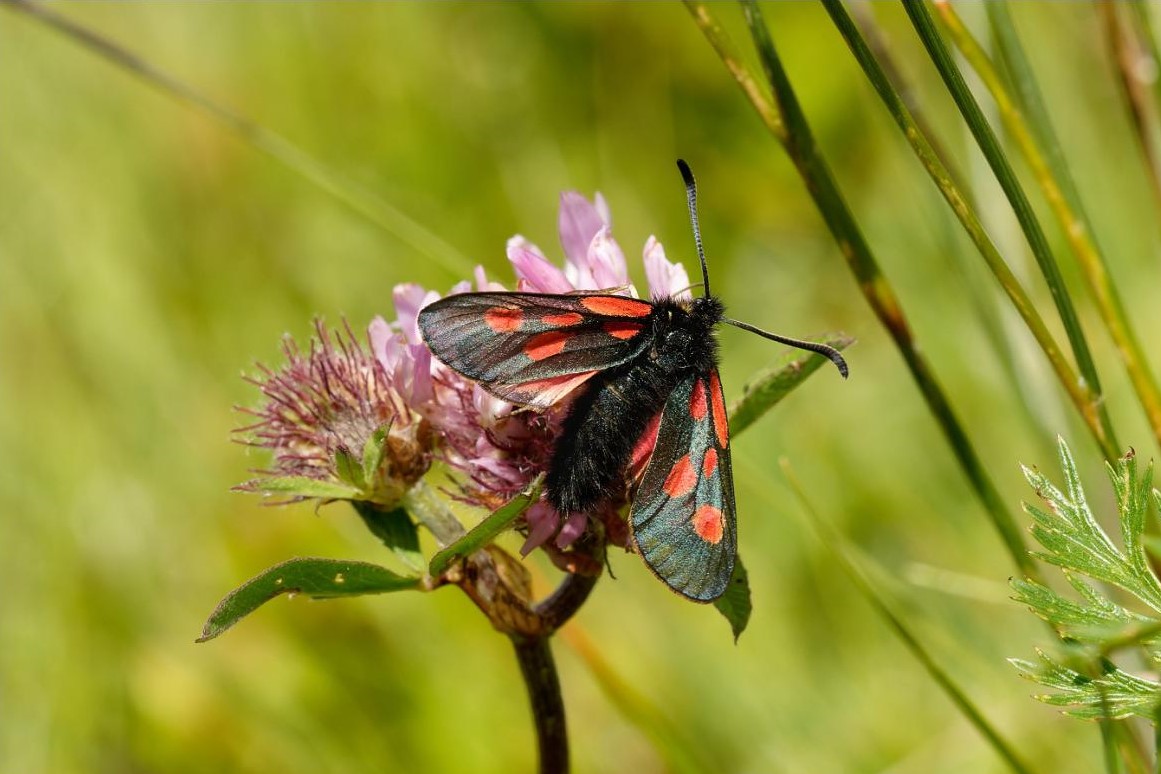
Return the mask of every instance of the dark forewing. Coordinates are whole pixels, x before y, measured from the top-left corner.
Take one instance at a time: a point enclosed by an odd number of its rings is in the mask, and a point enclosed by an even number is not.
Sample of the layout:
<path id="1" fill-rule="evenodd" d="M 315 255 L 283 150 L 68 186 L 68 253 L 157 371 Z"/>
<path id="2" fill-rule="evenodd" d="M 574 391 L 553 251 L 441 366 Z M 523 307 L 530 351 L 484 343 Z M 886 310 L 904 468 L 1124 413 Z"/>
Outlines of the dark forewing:
<path id="1" fill-rule="evenodd" d="M 663 410 L 654 449 L 646 467 L 631 510 L 631 524 L 638 549 L 653 572 L 675 591 L 695 601 L 710 602 L 724 593 L 733 570 L 736 550 L 736 518 L 727 422 L 720 382 L 716 369 L 708 373 L 691 375 L 672 391 Z"/>
<path id="2" fill-rule="evenodd" d="M 418 321 L 424 339 L 438 359 L 505 400 L 537 406 L 549 406 L 597 372 L 632 360 L 647 343 L 651 304 L 634 298 L 605 294 L 558 295 L 519 293 L 471 293 L 448 296 L 421 310 Z"/>

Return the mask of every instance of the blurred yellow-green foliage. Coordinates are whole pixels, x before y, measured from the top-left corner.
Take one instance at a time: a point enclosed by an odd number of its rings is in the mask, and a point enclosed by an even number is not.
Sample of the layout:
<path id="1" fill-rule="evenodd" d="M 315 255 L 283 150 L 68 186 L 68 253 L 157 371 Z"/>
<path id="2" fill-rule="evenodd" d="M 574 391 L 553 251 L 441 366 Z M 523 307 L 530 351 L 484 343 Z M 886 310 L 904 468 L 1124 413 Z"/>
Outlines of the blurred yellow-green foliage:
<path id="1" fill-rule="evenodd" d="M 554 254 L 557 192 L 602 190 L 640 285 L 639 247 L 655 233 L 676 259 L 693 259 L 676 158 L 683 155 L 700 175 L 703 229 L 716 289 L 735 317 L 795 336 L 840 328 L 856 336 L 849 383 L 824 369 L 735 445 L 741 552 L 750 568 L 755 607 L 751 626 L 735 648 L 719 615 L 667 592 L 634 557 L 619 555 L 576 622 L 612 669 L 675 727 L 695 754 L 685 761 L 650 736 L 655 725 L 621 711 L 574 648 L 557 641 L 577 771 L 999 772 L 1001 763 L 803 529 L 776 460 L 789 457 L 821 512 L 897 580 L 887 584 L 940 661 L 1039 771 L 1092 769 L 1099 760 L 1096 727 L 1059 718 L 1003 660 L 1048 643 L 1048 630 L 1007 599 L 1011 565 L 888 338 L 871 314 L 795 173 L 680 5 L 674 4 L 61 4 L 54 7 L 296 144 L 402 211 L 505 282 L 504 240 L 520 232 Z M 7 581 L 0 613 L 0 770 L 22 774 L 86 772 L 529 771 L 535 758 L 525 696 L 509 646 L 457 591 L 316 603 L 278 600 L 208 646 L 192 642 L 222 593 L 267 566 L 295 554 L 383 560 L 381 547 L 343 507 L 269 509 L 228 489 L 266 461 L 229 440 L 256 391 L 237 378 L 257 361 L 277 364 L 282 333 L 306 337 L 313 315 L 362 327 L 375 314 L 391 315 L 391 286 L 409 280 L 443 290 L 466 275 L 451 253 L 424 255 L 193 109 L 172 100 L 26 16 L 0 9 L 0 445 L 0 559 Z M 1027 496 L 1017 463 L 1052 465 L 1055 433 L 1070 439 L 1100 507 L 1111 503 L 1095 447 L 1074 419 L 1030 338 L 1016 322 L 817 5 L 773 4 L 766 15 L 822 146 L 956 407 L 1012 510 Z M 1157 219 L 1092 6 L 1025 2 L 1014 7 L 1071 164 L 1132 316 L 1151 349 L 1160 320 Z M 942 139 L 970 178 L 981 210 L 1043 310 L 1051 306 L 1003 203 L 898 6 L 876 8 Z M 1156 450 L 1070 260 L 1062 261 L 1093 342 L 1120 440 L 1150 457 Z M 723 331 L 723 380 L 730 397 L 780 350 L 755 336 Z M 735 6 L 719 5 L 741 45 L 750 50 Z"/>

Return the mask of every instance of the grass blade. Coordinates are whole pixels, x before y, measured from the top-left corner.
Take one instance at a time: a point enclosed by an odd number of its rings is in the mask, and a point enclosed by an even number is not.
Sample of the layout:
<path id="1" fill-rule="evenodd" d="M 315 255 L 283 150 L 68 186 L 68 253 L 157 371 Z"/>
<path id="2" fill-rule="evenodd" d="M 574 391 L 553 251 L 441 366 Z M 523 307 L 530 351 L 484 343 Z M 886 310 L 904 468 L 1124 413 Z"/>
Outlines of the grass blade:
<path id="1" fill-rule="evenodd" d="M 1150 93 L 1150 86 L 1156 84 L 1156 42 L 1149 33 L 1147 8 L 1139 12 L 1138 21 L 1144 20 L 1145 42 L 1139 40 L 1124 18 L 1125 7 L 1139 4 L 1097 0 L 1096 4 L 1103 19 L 1106 39 L 1118 81 L 1144 161 L 1145 172 L 1157 201 L 1161 206 L 1161 141 L 1157 103 Z M 1151 57 L 1154 73 L 1151 77 L 1145 74 L 1149 69 L 1148 61 Z M 1155 51 L 1151 54 L 1145 47 L 1151 42 Z M 1161 95 L 1161 86 L 1157 86 L 1158 94 Z M 1148 2 L 1140 2 L 1141 6 L 1147 6 Z"/>
<path id="2" fill-rule="evenodd" d="M 26 14 L 67 37 L 161 92 L 200 111 L 224 126 L 249 145 L 271 157 L 404 243 L 437 262 L 453 274 L 467 276 L 474 266 L 466 257 L 444 240 L 366 188 L 345 177 L 285 138 L 217 102 L 116 43 L 33 0 L 0 0 L 0 4 Z"/>
<path id="3" fill-rule="evenodd" d="M 860 567 L 860 563 L 867 560 L 856 558 L 855 550 L 847 544 L 845 537 L 817 513 L 787 460 L 783 458 L 781 462 L 784 474 L 809 518 L 799 517 L 801 523 L 814 536 L 844 573 L 848 576 L 858 591 L 901 640 L 906 647 L 972 725 L 981 733 L 1001 759 L 1017 774 L 1031 774 L 1031 770 L 964 691 L 942 667 L 920 641 L 885 593 L 876 587 Z"/>
<path id="4" fill-rule="evenodd" d="M 926 402 L 1017 567 L 1027 576 L 1037 578 L 1040 572 L 1027 553 L 1023 534 L 991 481 L 927 360 L 920 352 L 896 294 L 875 259 L 816 144 L 755 3 L 749 2 L 742 5 L 777 103 L 772 103 L 758 86 L 706 2 L 699 0 L 684 0 L 694 20 L 757 111 L 767 129 L 778 139 L 792 160 L 835 239 L 866 300 L 894 340 Z"/>
<path id="5" fill-rule="evenodd" d="M 903 97 L 894 87 L 885 70 L 880 64 L 841 0 L 822 0 L 824 6 L 875 90 L 984 260 L 1048 359 L 1060 382 L 1108 459 L 1115 459 L 1120 452 L 1108 435 L 1100 414 L 1098 397 L 1076 374 L 1022 286 L 985 230 L 983 225 L 931 141 L 930 135 L 920 126 Z"/>
<path id="6" fill-rule="evenodd" d="M 989 3 L 986 8 L 1004 63 L 1011 74 L 1021 105 L 1017 103 L 995 65 L 949 4 L 936 5 L 948 35 L 992 95 L 1006 129 L 1026 160 L 1076 257 L 1094 297 L 1100 315 L 1116 346 L 1155 436 L 1161 444 L 1161 394 L 1138 339 L 1129 321 L 1118 292 L 1107 269 L 1106 261 L 1095 239 L 1093 228 L 1070 173 L 1034 75 L 1024 52 L 1007 7 L 1001 3 Z M 1105 449 L 1105 456 L 1111 463 L 1120 455 L 1120 447 L 1114 447 L 1111 454 Z"/>
<path id="7" fill-rule="evenodd" d="M 911 22 L 1010 203 L 1049 289 L 1073 351 L 1080 374 L 1097 399 L 1096 413 L 1114 459 L 1120 446 L 1116 441 L 1102 398 L 1100 383 L 1088 345 L 1069 293 L 1040 224 L 998 140 L 970 91 L 937 30 L 934 21 L 923 0 L 903 0 L 903 6 Z"/>

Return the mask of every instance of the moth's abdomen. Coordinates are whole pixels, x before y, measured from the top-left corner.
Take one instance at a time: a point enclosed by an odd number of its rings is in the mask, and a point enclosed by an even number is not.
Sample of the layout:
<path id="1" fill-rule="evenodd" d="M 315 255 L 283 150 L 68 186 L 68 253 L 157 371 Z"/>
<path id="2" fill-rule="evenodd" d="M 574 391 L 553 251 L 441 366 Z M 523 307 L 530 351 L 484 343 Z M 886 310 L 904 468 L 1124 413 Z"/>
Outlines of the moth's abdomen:
<path id="1" fill-rule="evenodd" d="M 623 485 L 623 472 L 635 446 L 650 421 L 663 407 L 679 376 L 646 361 L 593 379 L 587 392 L 573 404 L 555 450 L 546 479 L 546 491 L 549 502 L 562 514 L 587 513 L 608 497 L 618 493 Z"/>

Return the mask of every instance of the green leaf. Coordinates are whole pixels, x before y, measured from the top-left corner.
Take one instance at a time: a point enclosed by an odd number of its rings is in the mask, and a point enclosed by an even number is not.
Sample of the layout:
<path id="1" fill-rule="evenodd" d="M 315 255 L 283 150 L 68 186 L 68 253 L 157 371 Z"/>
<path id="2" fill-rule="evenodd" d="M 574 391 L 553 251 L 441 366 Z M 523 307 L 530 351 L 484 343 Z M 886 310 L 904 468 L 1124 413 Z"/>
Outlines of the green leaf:
<path id="1" fill-rule="evenodd" d="M 730 625 L 736 642 L 746 627 L 750 618 L 752 610 L 751 593 L 748 581 L 748 575 L 739 554 L 736 558 L 734 568 L 728 585 L 723 595 L 713 602 L 714 606 L 726 619 Z"/>
<path id="2" fill-rule="evenodd" d="M 336 471 L 340 479 L 353 487 L 358 491 L 362 492 L 367 489 L 367 482 L 364 478 L 363 474 L 362 461 L 355 458 L 353 454 L 344 449 L 338 448 L 334 455 Z"/>
<path id="3" fill-rule="evenodd" d="M 1058 442 L 1065 487 L 1060 490 L 1036 470 L 1024 468 L 1025 476 L 1048 508 L 1024 505 L 1033 522 L 1032 533 L 1044 550 L 1037 556 L 1062 568 L 1078 599 L 1068 599 L 1042 584 L 1029 580 L 1013 580 L 1014 597 L 1070 639 L 1075 658 L 1068 660 L 1038 652 L 1039 662 L 1011 661 L 1023 675 L 1057 692 L 1036 697 L 1046 703 L 1067 708 L 1067 714 L 1086 718 L 1117 719 L 1135 715 L 1152 719 L 1161 701 L 1161 684 L 1126 673 L 1103 656 L 1126 647 L 1141 648 L 1152 664 L 1161 663 L 1161 583 L 1151 569 L 1146 552 L 1153 539 L 1143 535 L 1151 496 L 1161 497 L 1152 487 L 1152 465 L 1139 472 L 1133 453 L 1106 467 L 1116 496 L 1122 549 L 1103 528 L 1090 508 L 1073 457 L 1063 440 Z M 1099 587 L 1083 580 L 1081 576 L 1121 589 L 1148 607 L 1148 613 L 1136 612 L 1114 601 Z"/>
<path id="4" fill-rule="evenodd" d="M 426 563 L 419 549 L 418 529 L 405 509 L 401 508 L 386 511 L 372 503 L 357 501 L 351 503 L 370 531 L 395 553 L 398 558 L 410 569 L 421 574 L 426 568 Z"/>
<path id="5" fill-rule="evenodd" d="M 1053 706 L 1064 707 L 1065 714 L 1084 719 L 1123 719 L 1134 715 L 1152 719 L 1156 711 L 1161 693 L 1161 684 L 1129 674 L 1107 660 L 1101 660 L 1101 675 L 1090 677 L 1038 650 L 1038 662 L 1010 659 L 1022 676 L 1056 691 L 1052 694 L 1036 695 L 1037 699 Z"/>
<path id="6" fill-rule="evenodd" d="M 786 355 L 772 367 L 759 372 L 743 388 L 743 395 L 730 406 L 728 413 L 731 436 L 736 436 L 772 408 L 821 366 L 830 362 L 826 357 L 812 353 L 793 352 Z M 853 338 L 838 333 L 822 339 L 828 344 L 841 351 L 854 342 Z"/>
<path id="7" fill-rule="evenodd" d="M 517 496 L 487 517 L 464 535 L 433 556 L 430 563 L 429 571 L 431 575 L 436 577 L 443 573 L 450 564 L 471 554 L 490 543 L 507 528 L 534 503 L 539 499 L 541 479 L 537 478 L 525 493 Z"/>
<path id="8" fill-rule="evenodd" d="M 383 567 L 364 562 L 318 558 L 295 558 L 267 569 L 226 596 L 209 617 L 197 642 L 204 642 L 218 636 L 265 603 L 282 594 L 307 594 L 315 598 L 332 598 L 382 593 L 419 588 L 420 579 L 401 576 Z"/>
<path id="9" fill-rule="evenodd" d="M 267 494 L 309 498 L 317 498 L 325 500 L 354 499 L 361 495 L 360 490 L 339 482 L 316 479 L 303 476 L 287 476 L 260 479 L 253 482 L 253 488 Z"/>

